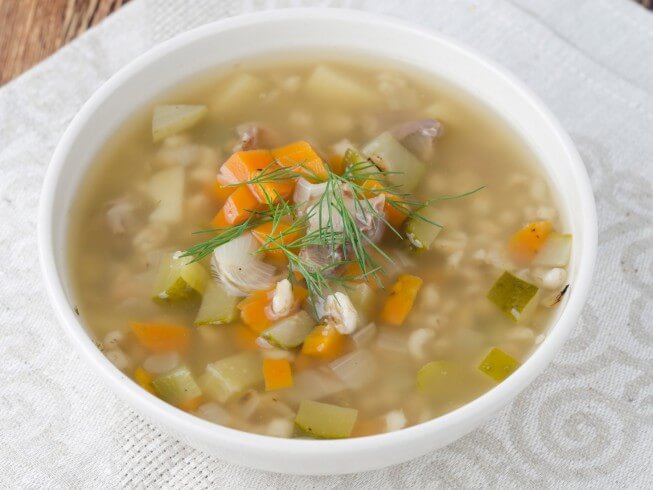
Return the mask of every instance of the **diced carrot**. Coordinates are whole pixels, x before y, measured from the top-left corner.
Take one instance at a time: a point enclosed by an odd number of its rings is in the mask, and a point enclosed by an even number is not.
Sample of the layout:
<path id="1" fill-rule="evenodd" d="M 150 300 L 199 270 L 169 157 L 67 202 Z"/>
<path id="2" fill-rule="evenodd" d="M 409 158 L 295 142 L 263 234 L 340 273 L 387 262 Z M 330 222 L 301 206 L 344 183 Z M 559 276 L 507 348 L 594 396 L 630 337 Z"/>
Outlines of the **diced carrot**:
<path id="1" fill-rule="evenodd" d="M 137 383 L 146 390 L 153 394 L 155 393 L 152 383 L 153 378 L 151 374 L 144 369 L 144 368 L 140 366 L 136 368 L 134 374 L 134 378 Z"/>
<path id="2" fill-rule="evenodd" d="M 211 188 L 211 192 L 214 199 L 220 204 L 224 204 L 228 198 L 236 189 L 236 187 L 221 184 L 217 179 L 212 182 Z"/>
<path id="3" fill-rule="evenodd" d="M 382 322 L 397 326 L 402 325 L 412 308 L 418 292 L 422 285 L 423 280 L 417 276 L 407 275 L 400 275 L 393 287 L 391 292 L 384 305 L 381 312 L 381 318 Z"/>
<path id="4" fill-rule="evenodd" d="M 252 194 L 247 186 L 237 187 L 237 188 L 228 198 L 220 211 L 216 215 L 212 221 L 211 225 L 215 228 L 224 228 L 240 224 L 247 220 L 252 212 L 262 209 L 264 205 Z"/>
<path id="5" fill-rule="evenodd" d="M 343 175 L 345 167 L 344 162 L 344 155 L 331 155 L 329 158 L 329 166 L 332 172 L 338 175 Z"/>
<path id="6" fill-rule="evenodd" d="M 257 333 L 263 332 L 271 323 L 266 313 L 266 309 L 271 301 L 271 291 L 256 291 L 244 299 L 237 305 L 241 312 L 241 320 L 254 331 Z"/>
<path id="7" fill-rule="evenodd" d="M 186 327 L 178 325 L 159 323 L 131 322 L 131 328 L 134 333 L 141 344 L 149 350 L 158 353 L 172 351 L 183 351 L 190 345 L 190 330 Z"/>
<path id="8" fill-rule="evenodd" d="M 268 174 L 274 172 L 274 170 L 280 168 L 279 164 L 275 163 L 272 154 L 269 150 L 251 150 L 247 151 L 239 151 L 234 153 L 222 166 L 239 182 L 244 182 L 253 180 L 262 173 Z M 249 184 L 249 187 L 255 197 L 261 202 L 266 202 L 270 200 L 275 203 L 279 198 L 286 199 L 292 194 L 294 187 L 294 179 L 279 179 L 275 178 L 265 182 Z"/>
<path id="9" fill-rule="evenodd" d="M 286 359 L 264 359 L 263 364 L 263 373 L 266 391 L 272 391 L 287 388 L 293 386 L 293 380 L 291 368 L 289 361 Z"/>
<path id="10" fill-rule="evenodd" d="M 293 295 L 295 299 L 295 301 L 299 303 L 300 307 L 303 303 L 308 297 L 308 291 L 307 289 L 297 285 L 293 285 Z"/>
<path id="11" fill-rule="evenodd" d="M 220 229 L 229 228 L 227 227 L 232 226 L 227 222 L 223 208 L 221 208 L 211 221 L 211 225 L 213 228 Z"/>
<path id="12" fill-rule="evenodd" d="M 237 151 L 230 156 L 221 168 L 221 172 L 227 171 L 239 182 L 243 182 L 251 180 L 257 173 L 266 169 L 272 165 L 274 160 L 272 153 L 268 150 L 249 150 L 247 151 Z"/>
<path id="13" fill-rule="evenodd" d="M 305 280 L 305 279 L 301 272 L 297 270 L 293 270 L 292 272 L 295 282 L 300 282 Z"/>
<path id="14" fill-rule="evenodd" d="M 257 334 L 251 329 L 244 325 L 236 325 L 233 330 L 233 334 L 235 343 L 239 349 L 244 350 L 252 351 L 253 350 L 257 350 L 260 348 L 256 342 L 257 338 Z"/>
<path id="15" fill-rule="evenodd" d="M 283 251 L 275 247 L 275 243 L 285 246 L 297 240 L 302 234 L 298 231 L 287 232 L 291 225 L 281 222 L 274 225 L 271 221 L 258 226 L 252 230 L 253 236 L 263 245 L 266 250 L 266 256 L 278 263 L 287 264 L 287 256 Z M 271 237 L 275 242 L 270 242 Z"/>
<path id="16" fill-rule="evenodd" d="M 178 405 L 178 408 L 188 412 L 193 412 L 205 401 L 204 397 L 201 395 L 194 398 L 185 401 Z"/>
<path id="17" fill-rule="evenodd" d="M 310 180 L 315 181 L 322 181 L 327 179 L 328 175 L 326 166 L 321 158 L 307 142 L 303 141 L 298 141 L 285 146 L 273 149 L 272 154 L 275 160 L 283 167 L 293 167 L 296 172 L 302 174 Z"/>
<path id="18" fill-rule="evenodd" d="M 361 186 L 371 191 L 367 197 L 372 197 L 381 193 L 386 196 L 386 202 L 384 208 L 386 219 L 393 228 L 398 229 L 405 220 L 407 219 L 408 215 L 400 209 L 393 205 L 391 201 L 397 202 L 397 198 L 392 193 L 379 191 L 383 186 L 379 181 L 367 179 Z"/>
<path id="19" fill-rule="evenodd" d="M 304 341 L 302 348 L 302 353 L 306 355 L 324 359 L 331 359 L 341 356 L 346 346 L 345 337 L 337 331 L 333 325 L 327 323 L 318 325 L 309 334 Z"/>
<path id="20" fill-rule="evenodd" d="M 528 224 L 513 235 L 508 245 L 508 249 L 512 258 L 516 261 L 522 263 L 527 263 L 531 261 L 539 251 L 547 239 L 552 230 L 552 223 L 548 221 L 533 222 Z"/>

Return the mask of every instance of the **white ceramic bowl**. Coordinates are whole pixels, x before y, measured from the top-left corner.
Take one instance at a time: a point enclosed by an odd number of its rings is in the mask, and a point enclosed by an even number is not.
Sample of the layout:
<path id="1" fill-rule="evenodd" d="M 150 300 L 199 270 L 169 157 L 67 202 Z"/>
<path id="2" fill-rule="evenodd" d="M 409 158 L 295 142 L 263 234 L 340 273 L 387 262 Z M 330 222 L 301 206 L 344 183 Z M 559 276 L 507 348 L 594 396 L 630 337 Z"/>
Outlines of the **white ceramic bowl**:
<path id="1" fill-rule="evenodd" d="M 248 466 L 278 472 L 309 474 L 331 474 L 364 471 L 402 462 L 448 444 L 474 429 L 517 395 L 547 366 L 578 320 L 591 280 L 597 244 L 597 229 L 593 196 L 585 169 L 567 134 L 543 104 L 514 77 L 476 54 L 444 38 L 391 19 L 349 10 L 321 9 L 294 9 L 267 12 L 228 19 L 185 33 L 149 51 L 117 73 L 91 97 L 67 129 L 52 158 L 42 192 L 39 221 L 39 248 L 44 277 L 54 308 L 72 342 L 84 358 L 129 405 L 183 441 L 226 460 Z M 407 64 L 438 75 L 472 93 L 513 126 L 538 157 L 558 193 L 563 216 L 575 236 L 569 274 L 572 289 L 542 345 L 512 376 L 484 395 L 457 410 L 423 424 L 386 434 L 355 439 L 323 441 L 281 439 L 247 433 L 215 425 L 176 409 L 144 391 L 113 366 L 98 350 L 73 311 L 65 255 L 70 205 L 93 157 L 114 130 L 151 97 L 198 73 L 248 57 L 305 50 L 366 53 Z"/>

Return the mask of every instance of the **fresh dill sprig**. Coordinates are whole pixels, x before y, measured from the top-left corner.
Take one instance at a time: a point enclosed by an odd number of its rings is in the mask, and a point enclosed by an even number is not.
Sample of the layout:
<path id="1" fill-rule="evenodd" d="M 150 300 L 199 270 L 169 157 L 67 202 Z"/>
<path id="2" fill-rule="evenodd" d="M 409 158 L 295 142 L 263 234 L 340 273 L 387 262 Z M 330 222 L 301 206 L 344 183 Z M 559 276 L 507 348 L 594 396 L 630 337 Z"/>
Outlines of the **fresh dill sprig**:
<path id="1" fill-rule="evenodd" d="M 382 287 L 381 276 L 385 271 L 378 258 L 391 264 L 394 260 L 362 230 L 359 220 L 360 216 L 382 221 L 400 240 L 405 238 L 387 219 L 383 211 L 377 211 L 371 201 L 374 196 L 384 195 L 386 203 L 405 214 L 410 218 L 420 219 L 438 227 L 442 225 L 422 215 L 420 210 L 439 201 L 464 198 L 480 191 L 483 187 L 457 195 L 446 195 L 424 201 L 415 200 L 411 194 L 402 191 L 401 186 L 388 183 L 388 175 L 402 173 L 381 170 L 371 160 L 351 163 L 340 176 L 325 166 L 326 176 L 320 175 L 303 162 L 288 166 L 281 166 L 275 161 L 260 170 L 250 179 L 229 186 L 254 186 L 261 191 L 266 209 L 250 211 L 250 217 L 244 222 L 229 228 L 203 230 L 195 233 L 216 233 L 216 235 L 187 249 L 182 256 L 192 256 L 195 262 L 211 254 L 214 249 L 265 223 L 271 223 L 271 231 L 256 253 L 274 250 L 281 251 L 288 262 L 288 277 L 295 281 L 294 272 L 301 274 L 311 297 L 323 297 L 331 288 L 331 283 L 371 277 Z M 311 203 L 291 204 L 279 195 L 269 196 L 265 185 L 300 177 L 326 184 L 324 192 Z M 306 247 L 315 247 L 327 249 L 331 263 L 325 266 L 307 259 L 299 252 Z M 355 264 L 362 274 L 354 276 L 338 273 L 351 264 Z M 361 184 L 368 181 L 374 182 L 374 187 L 369 188 Z"/>

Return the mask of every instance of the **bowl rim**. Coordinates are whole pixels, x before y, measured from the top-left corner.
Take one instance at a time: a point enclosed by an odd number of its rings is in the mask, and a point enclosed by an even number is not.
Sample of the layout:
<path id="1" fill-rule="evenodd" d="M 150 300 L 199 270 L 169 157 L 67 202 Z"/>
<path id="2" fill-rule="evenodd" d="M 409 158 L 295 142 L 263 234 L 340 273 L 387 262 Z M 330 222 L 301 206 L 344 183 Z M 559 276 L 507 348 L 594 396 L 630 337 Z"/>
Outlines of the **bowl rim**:
<path id="1" fill-rule="evenodd" d="M 38 211 L 38 247 L 42 273 L 48 294 L 59 321 L 78 352 L 113 388 L 124 399 L 143 413 L 156 413 L 181 432 L 221 441 L 234 447 L 284 453 L 290 456 L 311 454 L 325 456 L 368 449 L 375 446 L 396 446 L 427 433 L 433 435 L 452 426 L 460 426 L 499 410 L 510 401 L 547 367 L 576 324 L 590 288 L 597 248 L 597 227 L 595 203 L 588 175 L 580 157 L 570 138 L 556 118 L 538 97 L 517 78 L 495 62 L 447 37 L 415 24 L 380 14 L 342 8 L 288 8 L 245 14 L 219 20 L 180 34 L 152 48 L 134 59 L 103 83 L 84 104 L 67 128 L 54 151 L 44 179 Z M 308 440 L 279 438 L 251 433 L 215 424 L 175 408 L 144 390 L 114 366 L 94 344 L 81 322 L 69 306 L 62 281 L 57 270 L 53 243 L 54 229 L 53 218 L 57 186 L 65 160 L 81 129 L 104 100 L 133 75 L 169 53 L 215 32 L 232 30 L 247 25 L 278 20 L 354 20 L 392 30 L 406 30 L 442 44 L 458 54 L 471 59 L 504 80 L 513 91 L 529 102 L 535 112 L 547 122 L 570 163 L 577 189 L 580 208 L 586 218 L 583 222 L 583 246 L 573 293 L 556 322 L 550 326 L 546 337 L 516 372 L 503 382 L 459 408 L 431 420 L 393 432 L 340 440 Z"/>

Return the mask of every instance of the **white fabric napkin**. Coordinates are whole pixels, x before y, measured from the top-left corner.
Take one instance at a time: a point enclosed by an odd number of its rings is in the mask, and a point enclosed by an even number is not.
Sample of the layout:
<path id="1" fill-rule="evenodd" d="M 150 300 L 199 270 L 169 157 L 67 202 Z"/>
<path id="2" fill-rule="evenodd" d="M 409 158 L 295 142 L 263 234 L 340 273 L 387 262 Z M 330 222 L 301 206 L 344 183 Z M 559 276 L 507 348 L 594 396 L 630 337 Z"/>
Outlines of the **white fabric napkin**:
<path id="1" fill-rule="evenodd" d="M 580 488 L 649 488 L 653 479 L 653 55 L 653 15 L 627 0 L 555 0 L 291 1 L 135 0 L 86 34 L 0 90 L 0 430 L 0 487 L 62 488 L 167 487 L 208 488 L 300 487 L 329 488 L 341 487 Z M 160 432 L 114 396 L 73 351 L 55 319 L 41 282 L 36 245 L 36 208 L 44 173 L 57 140 L 81 105 L 105 79 L 155 43 L 200 24 L 243 12 L 280 7 L 312 5 L 334 6 L 373 10 L 406 19 L 446 34 L 482 52 L 509 68 L 545 100 L 573 137 L 590 172 L 600 219 L 600 246 L 594 288 L 576 331 L 547 371 L 500 415 L 455 444 L 408 463 L 373 472 L 348 476 L 304 477 L 271 474 L 234 466 L 205 455 Z"/>

